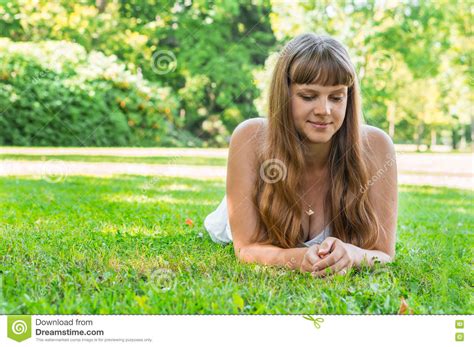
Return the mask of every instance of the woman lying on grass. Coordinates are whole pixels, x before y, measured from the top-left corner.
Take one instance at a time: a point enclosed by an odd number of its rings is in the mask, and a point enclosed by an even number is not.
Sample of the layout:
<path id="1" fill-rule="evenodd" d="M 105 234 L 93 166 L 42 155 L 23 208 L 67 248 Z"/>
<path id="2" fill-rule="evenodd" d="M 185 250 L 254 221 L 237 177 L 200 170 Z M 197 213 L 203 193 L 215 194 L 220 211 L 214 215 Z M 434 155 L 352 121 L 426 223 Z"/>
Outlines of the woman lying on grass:
<path id="1" fill-rule="evenodd" d="M 226 243 L 233 240 L 236 255 L 241 261 L 284 266 L 309 272 L 316 276 L 338 273 L 345 274 L 350 268 L 359 266 L 363 263 L 371 266 L 378 261 L 382 263 L 391 261 L 395 254 L 395 239 L 397 216 L 397 173 L 394 147 L 390 138 L 381 130 L 361 123 L 362 116 L 359 86 L 354 67 L 345 48 L 332 37 L 303 34 L 290 41 L 280 53 L 274 70 L 270 87 L 268 117 L 245 120 L 235 130 L 230 141 L 226 188 L 226 195 L 217 209 L 207 217 L 204 224 L 214 241 Z"/>

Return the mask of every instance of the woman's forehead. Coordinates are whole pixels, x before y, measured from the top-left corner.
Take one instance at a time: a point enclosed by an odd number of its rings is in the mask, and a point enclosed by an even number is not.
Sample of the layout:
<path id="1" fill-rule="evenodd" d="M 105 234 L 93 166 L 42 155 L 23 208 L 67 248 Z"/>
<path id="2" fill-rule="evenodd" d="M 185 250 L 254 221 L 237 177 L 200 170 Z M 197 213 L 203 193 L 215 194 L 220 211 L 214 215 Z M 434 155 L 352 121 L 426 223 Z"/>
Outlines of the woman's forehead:
<path id="1" fill-rule="evenodd" d="M 303 91 L 309 91 L 325 93 L 346 92 L 348 87 L 344 85 L 329 86 L 325 86 L 318 84 L 304 84 L 292 83 L 291 85 L 294 89 Z"/>

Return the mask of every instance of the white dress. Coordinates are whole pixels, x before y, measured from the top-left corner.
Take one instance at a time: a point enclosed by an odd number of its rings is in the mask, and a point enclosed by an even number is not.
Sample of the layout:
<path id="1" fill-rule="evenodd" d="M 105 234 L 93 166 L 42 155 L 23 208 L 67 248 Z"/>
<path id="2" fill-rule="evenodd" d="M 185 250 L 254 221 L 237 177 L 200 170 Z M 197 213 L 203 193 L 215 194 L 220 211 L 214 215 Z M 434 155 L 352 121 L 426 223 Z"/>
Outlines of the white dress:
<path id="1" fill-rule="evenodd" d="M 228 218 L 226 195 L 221 202 L 215 211 L 214 211 L 207 216 L 204 221 L 204 226 L 211 238 L 214 242 L 222 244 L 226 244 L 232 242 L 232 235 Z M 325 229 L 314 238 L 304 243 L 307 247 L 311 246 L 315 244 L 321 244 L 327 237 L 331 235 L 329 225 Z"/>

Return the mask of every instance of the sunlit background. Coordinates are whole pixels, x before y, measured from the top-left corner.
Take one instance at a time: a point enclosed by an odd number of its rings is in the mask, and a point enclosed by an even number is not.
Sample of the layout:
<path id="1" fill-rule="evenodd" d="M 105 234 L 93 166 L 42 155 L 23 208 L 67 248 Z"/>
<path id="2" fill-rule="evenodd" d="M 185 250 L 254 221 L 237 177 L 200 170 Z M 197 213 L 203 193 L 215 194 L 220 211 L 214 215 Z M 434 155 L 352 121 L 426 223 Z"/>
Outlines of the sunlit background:
<path id="1" fill-rule="evenodd" d="M 338 1 L 200 0 L 192 1 L 112 0 L 66 1 L 22 0 L 0 2 L 0 264 L 0 313 L 50 314 L 165 313 L 328 314 L 361 313 L 390 314 L 466 314 L 474 311 L 468 292 L 472 290 L 473 178 L 472 133 L 473 116 L 473 72 L 472 7 L 468 1 Z M 361 82 L 365 123 L 381 128 L 393 138 L 397 152 L 399 195 L 396 261 L 385 269 L 361 271 L 342 280 L 325 282 L 284 269 L 239 264 L 230 245 L 223 247 L 212 242 L 203 227 L 203 220 L 224 198 L 228 143 L 234 128 L 245 119 L 266 115 L 266 93 L 278 50 L 295 35 L 309 31 L 334 36 L 348 48 Z"/>
<path id="2" fill-rule="evenodd" d="M 240 1 L 171 1 L 131 0 L 63 1 L 22 0 L 2 2 L 0 6 L 0 54 L 2 61 L 0 72 L 0 144 L 20 146 L 141 146 L 226 147 L 234 127 L 245 119 L 265 115 L 265 94 L 275 54 L 287 40 L 302 32 L 326 33 L 335 37 L 348 47 L 361 81 L 366 122 L 383 129 L 399 144 L 415 144 L 421 151 L 438 147 L 466 150 L 472 141 L 473 70 L 472 65 L 473 42 L 470 31 L 472 11 L 468 1 Z"/>

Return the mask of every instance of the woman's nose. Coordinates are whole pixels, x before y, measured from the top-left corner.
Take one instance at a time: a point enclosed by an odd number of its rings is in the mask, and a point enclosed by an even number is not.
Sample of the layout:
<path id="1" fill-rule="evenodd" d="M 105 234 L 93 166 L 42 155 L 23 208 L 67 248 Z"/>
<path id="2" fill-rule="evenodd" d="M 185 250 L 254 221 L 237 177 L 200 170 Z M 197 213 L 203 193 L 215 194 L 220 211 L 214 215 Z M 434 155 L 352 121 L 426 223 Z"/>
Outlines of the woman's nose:
<path id="1" fill-rule="evenodd" d="M 330 106 L 330 104 L 328 100 L 324 98 L 318 98 L 316 102 L 316 104 L 314 108 L 314 113 L 316 114 L 329 115 L 331 111 Z"/>

